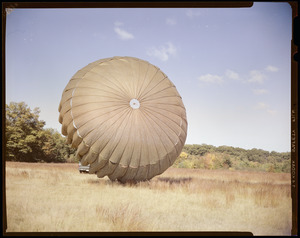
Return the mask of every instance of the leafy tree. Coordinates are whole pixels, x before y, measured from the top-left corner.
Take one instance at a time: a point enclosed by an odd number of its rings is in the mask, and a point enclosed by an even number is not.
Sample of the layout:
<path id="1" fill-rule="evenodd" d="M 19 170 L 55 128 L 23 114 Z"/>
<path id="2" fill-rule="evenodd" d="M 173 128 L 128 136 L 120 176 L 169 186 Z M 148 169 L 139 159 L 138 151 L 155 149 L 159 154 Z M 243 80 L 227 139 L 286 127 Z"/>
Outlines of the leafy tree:
<path id="1" fill-rule="evenodd" d="M 66 139 L 59 133 L 53 129 L 47 129 L 44 131 L 45 137 L 45 141 L 44 141 L 42 149 L 44 153 L 45 162 L 64 162 L 69 161 L 70 156 L 74 154 L 76 150 L 69 145 L 66 144 Z"/>
<path id="2" fill-rule="evenodd" d="M 15 103 L 17 102 L 12 102 L 8 105 L 6 105 L 6 129 L 5 133 L 6 149 L 6 159 L 12 161 L 37 162 L 65 162 L 70 156 L 70 155 L 75 153 L 75 149 L 66 144 L 66 139 L 53 129 L 44 129 L 45 122 L 39 119 L 40 109 L 36 108 L 32 111 L 25 102 Z"/>
<path id="3" fill-rule="evenodd" d="M 291 165 L 291 153 L 289 152 L 280 153 L 274 151 L 270 152 L 260 149 L 255 148 L 250 150 L 228 146 L 223 146 L 215 147 L 211 145 L 201 144 L 203 145 L 192 144 L 194 145 L 184 145 L 183 151 L 173 165 L 173 167 L 189 168 L 220 169 L 243 170 L 252 170 L 272 172 L 290 172 Z"/>
<path id="4" fill-rule="evenodd" d="M 231 159 L 229 155 L 225 155 L 224 160 L 224 166 L 228 167 L 232 167 L 232 163 Z"/>
<path id="5" fill-rule="evenodd" d="M 39 120 L 39 109 L 35 108 L 32 113 L 30 108 L 23 102 L 18 103 L 12 102 L 8 105 L 6 105 L 6 132 L 5 136 L 6 142 L 6 157 L 8 160 L 19 161 L 32 161 L 30 160 L 38 161 L 40 157 L 43 153 L 41 149 L 44 134 L 43 136 L 42 130 L 46 122 Z"/>
<path id="6" fill-rule="evenodd" d="M 282 164 L 282 171 L 286 173 L 292 172 L 291 171 L 291 160 L 285 160 Z"/>
<path id="7" fill-rule="evenodd" d="M 202 156 L 209 152 L 210 152 L 214 150 L 214 146 L 204 144 L 200 145 L 194 144 L 192 145 L 185 145 L 183 149 L 183 151 L 184 151 L 190 154 L 191 155 L 198 155 Z"/>

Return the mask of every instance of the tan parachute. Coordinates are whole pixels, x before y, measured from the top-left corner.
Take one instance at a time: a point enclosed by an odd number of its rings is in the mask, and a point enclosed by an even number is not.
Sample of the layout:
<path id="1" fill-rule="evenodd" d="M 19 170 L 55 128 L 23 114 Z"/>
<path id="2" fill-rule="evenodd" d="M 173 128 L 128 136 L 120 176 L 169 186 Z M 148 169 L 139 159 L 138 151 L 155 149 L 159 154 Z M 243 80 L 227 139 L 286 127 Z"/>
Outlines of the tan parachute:
<path id="1" fill-rule="evenodd" d="M 182 99 L 174 85 L 160 69 L 145 61 L 131 57 L 113 57 L 99 60 L 91 63 L 77 72 L 71 79 L 64 89 L 59 107 L 59 121 L 62 125 L 62 134 L 67 136 L 67 142 L 77 149 L 76 155 L 80 158 L 82 165 L 90 165 L 90 173 L 96 173 L 98 177 L 108 176 L 112 180 L 116 179 L 122 182 L 148 180 L 163 172 L 172 165 L 181 152 L 187 136 L 187 124 L 186 111 Z"/>

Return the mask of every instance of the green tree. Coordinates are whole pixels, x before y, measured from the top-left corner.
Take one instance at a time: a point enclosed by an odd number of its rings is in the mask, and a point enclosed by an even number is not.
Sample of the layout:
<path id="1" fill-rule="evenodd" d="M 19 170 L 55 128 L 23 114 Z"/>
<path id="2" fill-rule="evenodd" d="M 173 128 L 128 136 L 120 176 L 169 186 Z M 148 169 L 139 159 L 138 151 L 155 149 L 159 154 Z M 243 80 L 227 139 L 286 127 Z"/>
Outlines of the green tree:
<path id="1" fill-rule="evenodd" d="M 43 143 L 42 149 L 44 153 L 44 158 L 45 162 L 66 162 L 66 161 L 70 162 L 74 162 L 75 161 L 70 161 L 70 157 L 75 158 L 70 155 L 74 155 L 76 151 L 76 150 L 66 143 L 66 138 L 62 137 L 60 133 L 53 129 L 45 129 L 44 132 L 45 137 L 45 141 Z"/>
<path id="2" fill-rule="evenodd" d="M 211 145 L 201 144 L 203 145 L 194 144 L 192 145 L 185 145 L 183 149 L 183 151 L 191 155 L 198 155 L 202 156 L 209 152 L 213 151 L 215 147 Z"/>
<path id="3" fill-rule="evenodd" d="M 232 167 L 232 162 L 230 156 L 226 154 L 224 157 L 224 161 L 223 166 L 226 167 Z"/>
<path id="4" fill-rule="evenodd" d="M 17 102 L 12 102 L 8 105 L 6 105 L 6 129 L 5 133 L 6 151 L 6 159 L 10 161 L 39 162 L 65 162 L 71 155 L 75 153 L 75 149 L 71 148 L 71 146 L 66 144 L 66 139 L 59 133 L 52 129 L 44 129 L 45 122 L 39 119 L 40 109 L 36 108 L 32 111 L 25 102 L 15 103 Z"/>
<path id="5" fill-rule="evenodd" d="M 46 122 L 39 120 L 39 114 L 40 112 L 38 108 L 35 108 L 32 112 L 25 102 L 15 103 L 17 102 L 12 102 L 8 105 L 6 105 L 6 131 L 5 135 L 6 143 L 6 156 L 7 160 L 20 161 L 38 161 L 40 157 L 43 153 L 41 148 L 44 135 L 43 134 L 42 130 Z"/>

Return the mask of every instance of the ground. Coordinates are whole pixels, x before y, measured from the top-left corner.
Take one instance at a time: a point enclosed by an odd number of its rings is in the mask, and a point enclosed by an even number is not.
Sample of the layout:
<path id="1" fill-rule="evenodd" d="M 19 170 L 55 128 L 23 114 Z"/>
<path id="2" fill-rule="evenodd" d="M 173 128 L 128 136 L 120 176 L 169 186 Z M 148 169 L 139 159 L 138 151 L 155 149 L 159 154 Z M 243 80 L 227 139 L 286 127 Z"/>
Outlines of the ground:
<path id="1" fill-rule="evenodd" d="M 150 181 L 133 184 L 122 184 L 118 182 L 112 182 L 107 178 L 98 179 L 95 174 L 83 174 L 79 173 L 77 164 L 18 163 L 14 162 L 6 162 L 6 194 L 7 232 L 39 232 L 68 231 L 74 232 L 91 231 L 95 232 L 108 231 L 244 231 L 251 232 L 255 235 L 291 235 L 292 215 L 290 181 L 290 173 L 275 173 L 240 171 L 169 168 L 166 172 Z"/>

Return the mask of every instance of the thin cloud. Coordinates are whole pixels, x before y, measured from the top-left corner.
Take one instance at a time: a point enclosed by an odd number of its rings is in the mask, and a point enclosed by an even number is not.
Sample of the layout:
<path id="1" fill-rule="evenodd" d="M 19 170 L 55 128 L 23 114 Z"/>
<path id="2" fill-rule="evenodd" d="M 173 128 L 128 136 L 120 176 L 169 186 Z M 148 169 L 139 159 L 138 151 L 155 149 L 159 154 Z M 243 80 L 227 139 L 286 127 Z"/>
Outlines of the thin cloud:
<path id="1" fill-rule="evenodd" d="M 253 70 L 251 71 L 250 72 L 250 79 L 249 77 L 248 82 L 253 83 L 257 83 L 261 84 L 265 82 L 264 81 L 266 78 L 264 74 L 257 70 Z"/>
<path id="2" fill-rule="evenodd" d="M 272 115 L 278 114 L 277 113 L 277 111 L 275 110 L 267 109 L 267 112 Z"/>
<path id="3" fill-rule="evenodd" d="M 253 93 L 257 95 L 263 95 L 268 93 L 268 90 L 262 89 L 253 89 Z"/>
<path id="4" fill-rule="evenodd" d="M 115 22 L 115 25 L 114 30 L 121 39 L 124 40 L 134 39 L 134 35 L 130 33 L 125 30 L 120 28 L 120 26 L 123 26 L 123 23 L 121 22 Z"/>
<path id="5" fill-rule="evenodd" d="M 229 78 L 229 79 L 240 80 L 239 74 L 231 70 L 227 70 L 226 69 L 225 76 Z"/>
<path id="6" fill-rule="evenodd" d="M 274 66 L 268 65 L 265 69 L 266 71 L 273 72 L 278 72 L 279 69 L 278 68 Z"/>
<path id="7" fill-rule="evenodd" d="M 177 52 L 177 50 L 175 46 L 170 42 L 169 42 L 165 44 L 167 45 L 160 46 L 159 48 L 153 47 L 147 51 L 147 55 L 155 57 L 161 60 L 162 61 L 167 61 L 170 57 L 171 56 L 175 56 Z"/>
<path id="8" fill-rule="evenodd" d="M 256 104 L 255 109 L 267 109 L 269 107 L 266 103 L 262 102 L 260 102 Z"/>
<path id="9" fill-rule="evenodd" d="M 227 69 L 229 70 L 226 70 L 224 75 L 214 75 L 209 73 L 204 75 L 199 76 L 198 79 L 201 83 L 214 84 L 221 84 L 225 81 L 224 78 L 236 80 L 240 80 L 239 74 L 234 71 Z"/>
<path id="10" fill-rule="evenodd" d="M 176 20 L 172 18 L 167 18 L 166 20 L 166 24 L 172 26 L 177 24 Z"/>
<path id="11" fill-rule="evenodd" d="M 224 81 L 222 76 L 209 74 L 205 74 L 207 75 L 203 75 L 199 77 L 198 76 L 198 80 L 201 82 L 208 83 L 215 83 L 220 84 L 224 82 L 222 81 Z"/>
<path id="12" fill-rule="evenodd" d="M 248 83 L 259 84 L 263 84 L 267 78 L 265 74 L 258 70 L 254 70 L 250 71 L 248 77 L 244 78 L 239 75 L 239 73 L 230 69 L 227 69 L 224 74 L 220 75 L 215 75 L 209 74 L 203 75 L 199 77 L 198 78 L 199 81 L 209 83 L 222 83 L 226 80 L 224 79 L 234 80 L 230 82 L 233 82 Z M 269 92 L 265 89 L 252 89 L 253 93 L 257 95 L 267 94 Z"/>
<path id="13" fill-rule="evenodd" d="M 277 114 L 277 111 L 269 108 L 271 107 L 267 104 L 263 102 L 260 102 L 256 104 L 254 108 L 257 110 L 262 110 L 268 113 L 268 114 L 275 115 Z"/>

